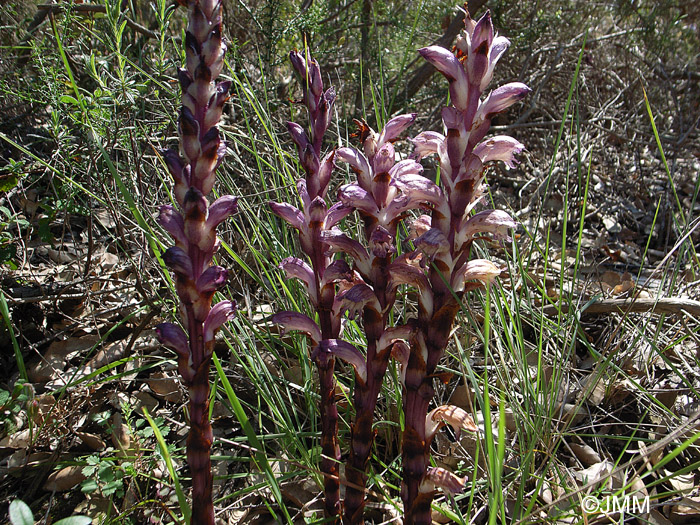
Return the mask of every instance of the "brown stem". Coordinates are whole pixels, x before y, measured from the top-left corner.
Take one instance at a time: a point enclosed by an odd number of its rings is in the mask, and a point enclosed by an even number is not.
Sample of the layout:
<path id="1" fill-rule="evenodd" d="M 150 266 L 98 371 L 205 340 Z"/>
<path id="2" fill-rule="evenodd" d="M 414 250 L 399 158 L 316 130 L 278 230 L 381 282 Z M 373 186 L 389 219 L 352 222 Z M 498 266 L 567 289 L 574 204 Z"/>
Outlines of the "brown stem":
<path id="1" fill-rule="evenodd" d="M 434 298 L 434 314 L 428 318 L 425 312 L 419 312 L 419 329 L 422 333 L 413 346 L 407 367 L 404 398 L 405 428 L 402 445 L 403 467 L 402 499 L 404 503 L 404 525 L 428 525 L 432 524 L 431 505 L 434 495 L 433 491 L 421 493 L 420 488 L 429 465 L 430 443 L 426 440 L 425 423 L 429 405 L 435 394 L 433 383 L 433 375 L 447 345 L 453 322 L 460 306 L 445 285 L 437 270 L 433 267 L 430 272 L 431 282 Z M 423 361 L 421 344 L 425 346 L 427 361 Z"/>
<path id="2" fill-rule="evenodd" d="M 338 441 L 338 411 L 335 397 L 336 385 L 334 374 L 335 364 L 335 358 L 329 357 L 325 359 L 317 359 L 316 363 L 319 373 L 320 392 L 321 442 L 322 458 L 319 466 L 324 477 L 324 511 L 327 522 L 335 524 L 339 522 L 341 512 L 340 489 L 340 474 L 339 467 L 341 458 L 340 447 Z M 319 290 L 318 309 L 321 331 L 323 339 L 333 339 L 338 337 L 339 333 L 334 327 L 332 316 L 332 307 L 335 294 L 335 290 L 333 285 L 321 287 L 320 276 L 327 266 L 327 260 L 324 254 L 327 247 L 320 241 L 320 230 L 315 236 L 317 241 L 314 245 L 314 252 L 309 255 L 311 259 L 316 281 L 316 289 Z"/>
<path id="3" fill-rule="evenodd" d="M 212 492 L 211 449 L 213 438 L 212 429 L 209 417 L 209 402 L 210 386 L 209 381 L 210 357 L 205 357 L 208 353 L 203 342 L 203 321 L 195 319 L 194 312 L 190 304 L 187 308 L 187 316 L 189 320 L 189 331 L 190 353 L 192 361 L 192 368 L 196 371 L 187 385 L 190 397 L 189 407 L 190 425 L 187 441 L 187 459 L 192 479 L 192 524 L 214 525 L 214 510 Z M 201 257 L 201 252 L 196 246 L 192 246 L 191 251 L 194 261 Z"/>
<path id="4" fill-rule="evenodd" d="M 421 494 L 419 490 L 427 469 L 429 461 L 429 450 L 426 445 L 425 432 L 425 419 L 430 401 L 434 394 L 431 378 L 425 378 L 419 384 L 406 387 L 404 405 L 406 426 L 403 437 L 402 445 L 403 467 L 402 499 L 404 504 L 404 525 L 428 525 L 432 523 L 430 507 L 432 499 L 432 493 Z M 410 358 L 407 376 L 416 369 L 416 362 L 412 367 Z"/>
<path id="5" fill-rule="evenodd" d="M 209 398 L 210 388 L 208 374 L 210 366 L 210 360 L 208 357 L 200 366 L 189 389 L 190 399 L 189 407 L 190 413 L 190 428 L 187 440 L 187 458 L 192 478 L 192 524 L 214 525 L 215 521 L 212 493 L 211 448 L 213 438 L 211 424 L 209 418 Z"/>
<path id="6" fill-rule="evenodd" d="M 339 473 L 340 450 L 337 438 L 338 428 L 338 413 L 335 398 L 335 386 L 334 369 L 335 359 L 329 359 L 325 364 L 317 362 L 320 380 L 321 408 L 321 442 L 322 456 L 320 468 L 324 476 L 324 507 L 326 518 L 331 520 L 326 523 L 337 523 L 341 511 Z"/>
<path id="7" fill-rule="evenodd" d="M 387 349 L 377 355 L 377 343 L 384 331 L 388 320 L 388 313 L 384 315 L 371 307 L 366 307 L 363 312 L 363 320 L 367 342 L 367 382 L 356 381 L 354 394 L 355 420 L 351 429 L 351 444 L 345 472 L 348 483 L 344 501 L 344 524 L 363 524 L 367 478 L 367 467 L 374 441 L 375 433 L 373 429 L 374 413 L 385 374 L 387 369 L 390 353 Z M 393 304 L 394 296 L 389 297 L 387 293 L 387 267 L 390 262 L 390 257 L 376 257 L 373 262 L 372 274 L 370 279 L 382 311 L 387 313 Z M 371 231 L 373 227 L 371 223 L 366 230 Z"/>
<path id="8" fill-rule="evenodd" d="M 363 518 L 365 503 L 366 484 L 368 479 L 367 470 L 367 464 L 370 457 L 376 431 L 372 430 L 375 410 L 383 378 L 387 369 L 388 360 L 383 358 L 381 364 L 374 359 L 375 366 L 368 366 L 368 372 L 367 383 L 363 385 L 356 382 L 355 386 L 354 401 L 356 417 L 351 429 L 351 440 L 350 453 L 347 461 L 345 474 L 348 483 L 344 501 L 344 514 L 343 523 L 348 524 L 357 524 L 364 523 Z"/>

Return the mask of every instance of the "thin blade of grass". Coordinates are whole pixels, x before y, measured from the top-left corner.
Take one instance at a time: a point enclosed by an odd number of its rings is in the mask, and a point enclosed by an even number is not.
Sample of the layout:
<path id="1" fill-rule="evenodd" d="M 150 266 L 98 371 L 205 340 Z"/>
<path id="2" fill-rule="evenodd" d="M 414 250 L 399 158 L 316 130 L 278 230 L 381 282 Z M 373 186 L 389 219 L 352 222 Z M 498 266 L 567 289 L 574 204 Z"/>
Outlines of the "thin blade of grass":
<path id="1" fill-rule="evenodd" d="M 182 514 L 183 514 L 182 523 L 186 524 L 190 524 L 191 520 L 191 508 L 183 491 L 180 483 L 178 474 L 174 468 L 171 456 L 162 434 L 160 430 L 151 417 L 148 411 L 147 407 L 143 406 L 142 411 L 150 426 L 153 431 L 158 444 L 161 455 L 166 463 L 166 467 L 173 482 Z"/>

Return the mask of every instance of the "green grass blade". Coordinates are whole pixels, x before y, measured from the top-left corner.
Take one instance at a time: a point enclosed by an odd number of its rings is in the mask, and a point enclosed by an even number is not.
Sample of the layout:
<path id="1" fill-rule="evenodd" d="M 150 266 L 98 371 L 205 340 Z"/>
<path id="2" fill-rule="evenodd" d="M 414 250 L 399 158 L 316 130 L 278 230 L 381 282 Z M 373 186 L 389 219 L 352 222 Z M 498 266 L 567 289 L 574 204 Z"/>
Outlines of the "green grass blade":
<path id="1" fill-rule="evenodd" d="M 217 356 L 213 354 L 213 362 L 224 390 L 233 410 L 247 437 L 251 448 L 255 451 L 254 460 L 258 466 L 265 474 L 268 480 L 269 487 L 281 509 L 287 522 L 291 522 L 291 518 L 286 508 L 278 481 L 270 465 L 261 442 L 258 438 L 228 378 L 225 373 Z"/>
<path id="2" fill-rule="evenodd" d="M 20 378 L 27 382 L 29 381 L 28 376 L 22 353 L 19 346 L 16 336 L 15 336 L 13 324 L 10 317 L 9 310 L 4 291 L 0 290 L 0 313 L 1 313 L 11 339 L 16 363 L 20 374 Z"/>
<path id="3" fill-rule="evenodd" d="M 151 417 L 145 405 L 142 410 L 144 415 L 153 431 L 158 444 L 161 455 L 166 463 L 166 467 L 173 482 L 175 490 L 177 495 L 178 501 L 183 517 L 182 523 L 186 524 L 190 524 L 191 520 L 191 508 L 183 491 L 180 483 L 178 474 L 174 468 L 171 456 L 162 434 L 160 430 Z"/>

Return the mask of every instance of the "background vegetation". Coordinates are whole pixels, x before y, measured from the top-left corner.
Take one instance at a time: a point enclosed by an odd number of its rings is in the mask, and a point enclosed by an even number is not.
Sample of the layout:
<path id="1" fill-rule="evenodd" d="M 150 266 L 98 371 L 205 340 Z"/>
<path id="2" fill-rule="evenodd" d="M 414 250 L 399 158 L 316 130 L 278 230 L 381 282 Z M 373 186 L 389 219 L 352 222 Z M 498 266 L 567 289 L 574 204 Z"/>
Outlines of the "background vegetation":
<path id="1" fill-rule="evenodd" d="M 434 445 L 435 460 L 468 477 L 464 495 L 438 498 L 435 519 L 442 522 L 605 522 L 601 515 L 582 517 L 583 497 L 633 494 L 650 497 L 650 512 L 628 513 L 613 519 L 641 523 L 694 523 L 700 520 L 699 468 L 700 248 L 700 140 L 700 11 L 692 3 L 640 0 L 521 2 L 473 1 L 475 15 L 490 7 L 497 29 L 513 41 L 493 84 L 520 79 L 534 89 L 530 97 L 495 124 L 528 146 L 521 165 L 515 170 L 492 169 L 489 178 L 493 207 L 510 210 L 521 222 L 515 241 L 495 254 L 509 272 L 489 296 L 471 295 L 443 368 L 454 375 L 440 390 L 440 398 L 469 410 L 482 427 L 479 435 L 440 434 Z M 0 514 L 20 497 L 45 524 L 80 513 L 99 523 L 179 523 L 185 507 L 188 483 L 184 457 L 186 410 L 173 356 L 157 344 L 151 326 L 174 315 L 175 300 L 171 282 L 159 256 L 168 240 L 153 218 L 159 205 L 170 201 L 168 176 L 158 151 L 175 143 L 179 91 L 173 77 L 182 60 L 183 11 L 167 0 L 41 3 L 9 0 L 0 5 L 0 249 L 3 325 L 0 382 Z M 235 84 L 222 129 L 230 147 L 218 191 L 241 195 L 241 213 L 222 228 L 221 264 L 234 271 L 225 296 L 237 300 L 242 310 L 218 343 L 214 417 L 217 509 L 226 523 L 315 522 L 320 521 L 316 383 L 303 338 L 279 335 L 265 320 L 273 312 L 303 303 L 303 293 L 276 270 L 276 262 L 295 253 L 294 236 L 266 209 L 267 200 L 292 200 L 298 168 L 284 122 L 305 117 L 293 102 L 299 95 L 286 54 L 306 41 L 337 93 L 336 144 L 352 143 L 353 118 L 365 118 L 376 129 L 397 111 L 419 112 L 410 134 L 437 128 L 447 89 L 442 79 L 423 70 L 415 49 L 440 40 L 447 45 L 456 10 L 439 1 L 340 0 L 280 1 L 225 0 L 225 26 L 230 44 L 225 73 Z M 379 412 L 370 501 L 373 521 L 384 523 L 399 515 L 400 385 L 396 368 L 389 375 Z M 350 378 L 340 367 L 341 443 L 348 438 Z M 349 323 L 347 332 L 361 347 L 361 331 Z M 338 169 L 335 184 L 341 185 L 350 175 Z M 413 308 L 410 294 L 401 305 Z"/>

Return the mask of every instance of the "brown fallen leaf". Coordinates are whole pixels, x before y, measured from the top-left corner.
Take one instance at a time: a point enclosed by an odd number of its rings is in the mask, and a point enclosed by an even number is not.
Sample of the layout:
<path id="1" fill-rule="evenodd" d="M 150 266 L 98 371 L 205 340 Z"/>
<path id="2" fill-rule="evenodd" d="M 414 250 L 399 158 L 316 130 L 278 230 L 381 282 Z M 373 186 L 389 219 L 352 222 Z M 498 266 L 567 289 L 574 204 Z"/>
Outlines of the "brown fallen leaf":
<path id="1" fill-rule="evenodd" d="M 104 523 L 108 514 L 116 512 L 117 510 L 110 498 L 106 498 L 102 497 L 97 494 L 88 494 L 84 500 L 75 507 L 74 512 L 76 514 L 83 514 L 93 519 L 93 523 Z"/>
<path id="2" fill-rule="evenodd" d="M 20 473 L 24 472 L 26 468 L 36 467 L 50 461 L 53 456 L 53 454 L 49 452 L 37 452 L 27 455 L 26 449 L 22 448 L 13 453 L 7 460 L 7 470 L 11 473 Z"/>
<path id="3" fill-rule="evenodd" d="M 176 378 L 169 376 L 162 372 L 156 372 L 151 374 L 147 382 L 155 396 L 168 402 L 179 403 L 182 401 L 182 393 L 179 386 L 179 382 Z"/>
<path id="4" fill-rule="evenodd" d="M 585 467 L 589 467 L 597 463 L 601 463 L 601 457 L 593 448 L 588 445 L 584 444 L 570 443 L 569 446 L 574 454 Z"/>
<path id="5" fill-rule="evenodd" d="M 91 360 L 86 365 L 84 369 L 86 373 L 91 373 L 107 365 L 124 357 L 127 345 L 127 341 L 119 341 L 99 350 Z"/>
<path id="6" fill-rule="evenodd" d="M 449 399 L 449 403 L 464 409 L 467 410 L 471 410 L 473 406 L 474 394 L 475 396 L 473 389 L 468 388 L 466 384 L 459 384 L 455 389 Z"/>
<path id="7" fill-rule="evenodd" d="M 316 497 L 318 490 L 313 487 L 309 487 L 307 483 L 300 479 L 297 479 L 284 483 L 280 488 L 283 497 L 292 503 L 297 508 L 301 509 Z"/>
<path id="8" fill-rule="evenodd" d="M 605 398 L 606 391 L 606 387 L 605 383 L 601 377 L 594 373 L 589 375 L 585 381 L 582 393 L 587 395 L 586 401 L 593 406 L 599 406 Z"/>
<path id="9" fill-rule="evenodd" d="M 577 471 L 574 472 L 574 476 L 581 484 L 585 485 L 595 483 L 599 481 L 604 481 L 604 486 L 611 487 L 612 485 L 612 479 L 610 475 L 614 469 L 614 464 L 607 460 L 596 463 L 583 470 Z"/>
<path id="10" fill-rule="evenodd" d="M 133 457 L 135 456 L 138 449 L 138 442 L 132 439 L 132 436 L 127 425 L 124 424 L 120 413 L 115 413 L 112 417 L 112 434 L 111 436 L 112 442 L 117 450 L 117 456 L 124 458 Z"/>
<path id="11" fill-rule="evenodd" d="M 24 449 L 28 447 L 31 441 L 31 434 L 30 429 L 23 429 L 12 434 L 4 437 L 0 442 L 0 446 L 3 447 L 18 449 Z"/>
<path id="12" fill-rule="evenodd" d="M 90 349 L 99 342 L 100 337 L 89 335 L 81 337 L 73 337 L 66 340 L 53 342 L 44 354 L 42 359 L 29 368 L 28 373 L 30 381 L 36 383 L 45 383 L 50 380 L 57 378 L 67 365 L 70 359 L 82 352 Z"/>
<path id="13" fill-rule="evenodd" d="M 648 520 L 649 525 L 672 525 L 674 524 L 656 509 L 652 509 L 649 515 Z"/>
<path id="14" fill-rule="evenodd" d="M 617 295 L 627 292 L 635 287 L 635 283 L 632 276 L 626 271 L 620 278 L 621 282 L 613 287 L 612 294 Z"/>
<path id="15" fill-rule="evenodd" d="M 43 486 L 44 490 L 55 492 L 63 492 L 71 489 L 80 483 L 85 479 L 85 475 L 82 472 L 82 467 L 78 466 L 69 466 L 54 472 L 48 476 L 47 480 Z"/>
<path id="16" fill-rule="evenodd" d="M 669 518 L 674 523 L 698 523 L 700 520 L 700 497 L 695 496 L 693 497 L 683 497 L 680 502 L 672 507 Z"/>
<path id="17" fill-rule="evenodd" d="M 663 473 L 668 476 L 668 480 L 672 487 L 680 494 L 687 495 L 691 495 L 691 494 L 695 487 L 695 473 L 678 474 L 663 468 Z"/>
<path id="18" fill-rule="evenodd" d="M 302 368 L 297 364 L 296 364 L 289 367 L 284 370 L 284 376 L 286 380 L 297 385 L 303 385 L 304 381 Z"/>
<path id="19" fill-rule="evenodd" d="M 156 399 L 147 392 L 143 391 L 138 391 L 135 395 L 137 402 L 134 406 L 134 410 L 140 414 L 144 406 L 150 413 L 154 412 L 157 407 L 159 403 Z"/>
<path id="20" fill-rule="evenodd" d="M 101 451 L 105 449 L 106 445 L 105 441 L 98 436 L 87 432 L 76 431 L 75 433 L 78 438 L 87 446 L 91 449 L 95 451 Z"/>

